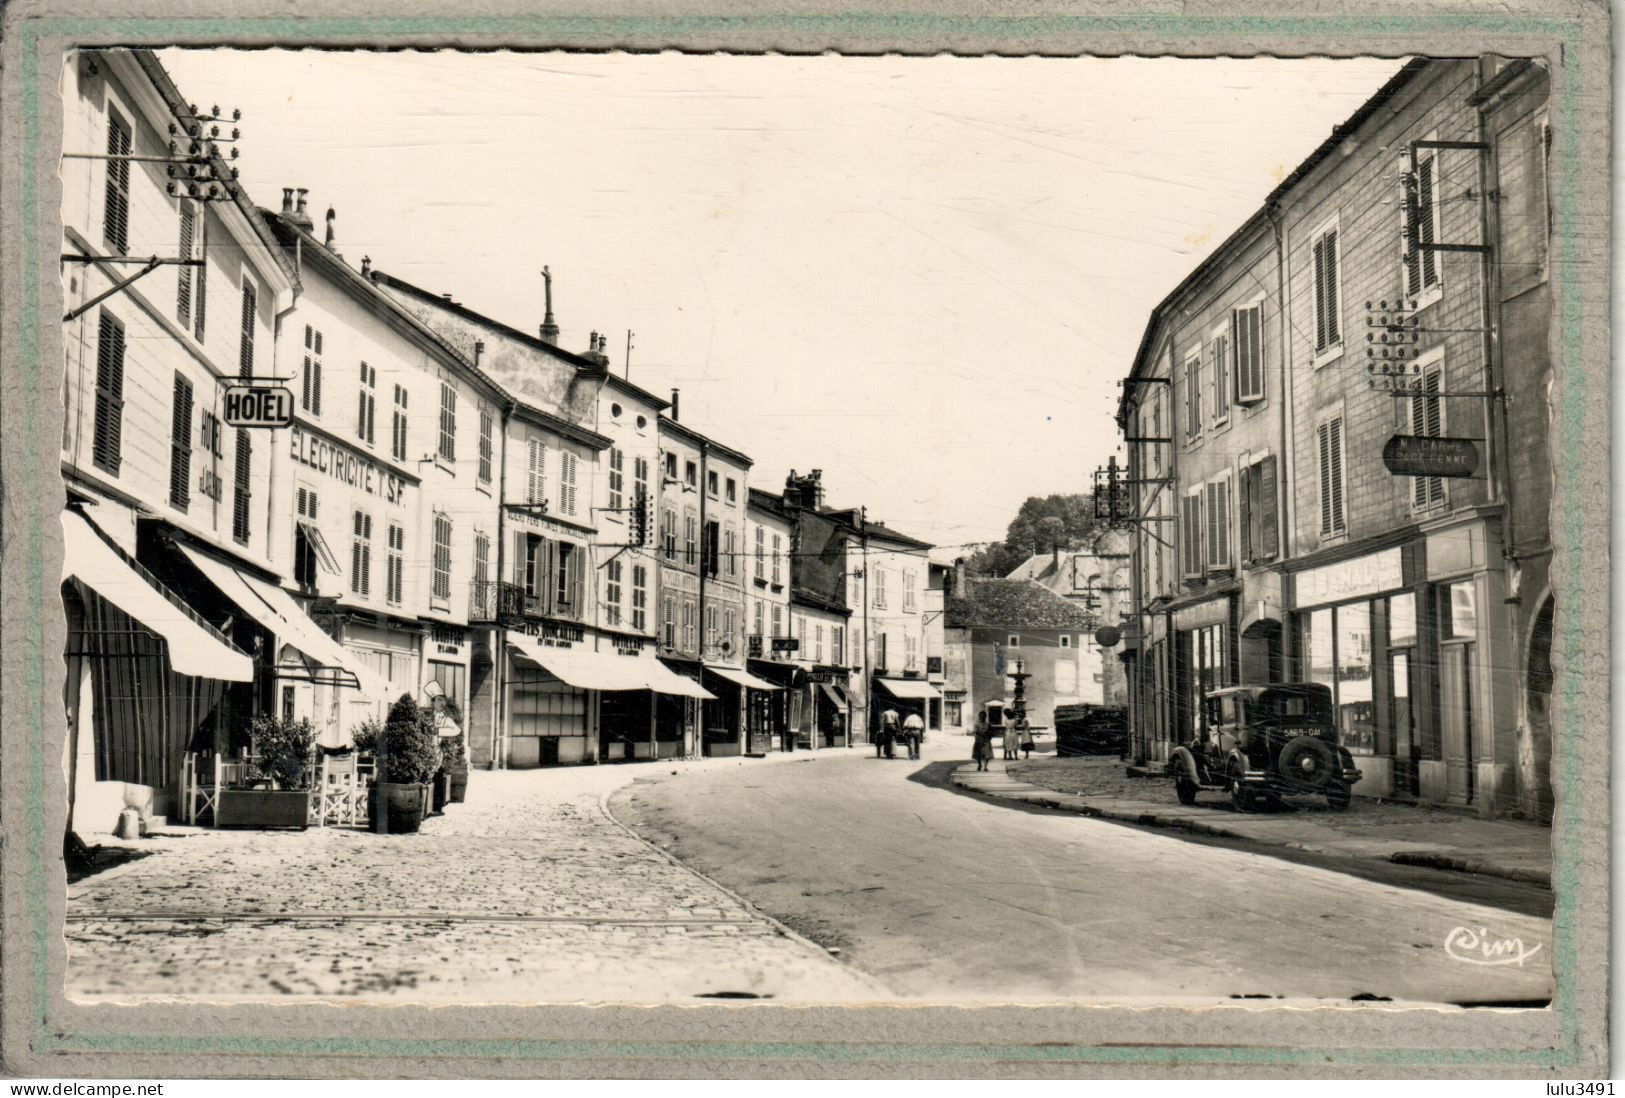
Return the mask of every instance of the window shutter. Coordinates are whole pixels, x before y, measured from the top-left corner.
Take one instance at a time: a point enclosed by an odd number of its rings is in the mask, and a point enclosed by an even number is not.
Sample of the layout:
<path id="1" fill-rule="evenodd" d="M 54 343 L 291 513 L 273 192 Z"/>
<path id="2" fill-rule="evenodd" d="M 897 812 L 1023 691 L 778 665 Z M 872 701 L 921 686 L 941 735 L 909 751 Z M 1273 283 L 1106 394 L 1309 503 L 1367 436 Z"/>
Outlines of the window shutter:
<path id="1" fill-rule="evenodd" d="M 569 584 L 571 604 L 575 609 L 576 617 L 585 617 L 585 610 L 583 600 L 583 584 L 585 551 L 580 548 L 571 554 Z"/>
<path id="2" fill-rule="evenodd" d="M 170 500 L 173 505 L 183 510 L 188 507 L 190 486 L 191 426 L 193 399 L 192 384 L 178 372 L 174 380 L 172 423 L 172 455 L 170 485 Z"/>
<path id="3" fill-rule="evenodd" d="M 1317 430 L 1319 458 L 1321 514 L 1321 534 L 1332 533 L 1331 459 L 1329 442 L 1330 432 L 1330 422 L 1320 424 Z"/>
<path id="4" fill-rule="evenodd" d="M 1401 190 L 1402 247 L 1405 279 L 1405 291 L 1407 295 L 1417 295 L 1421 289 L 1420 251 L 1417 247 L 1419 240 L 1420 204 L 1417 200 L 1418 190 L 1417 181 L 1408 179 L 1410 170 L 1408 157 L 1402 157 L 1401 172 L 1402 183 Z"/>
<path id="5" fill-rule="evenodd" d="M 1324 239 L 1326 282 L 1326 330 L 1328 346 L 1337 344 L 1341 338 L 1338 305 L 1338 245 L 1337 232 L 1334 228 L 1326 233 Z"/>
<path id="6" fill-rule="evenodd" d="M 196 257 L 205 261 L 197 267 L 187 269 L 195 272 L 195 337 L 200 343 L 204 341 L 205 330 L 208 246 L 206 237 L 207 223 L 207 216 L 199 209 L 194 231 L 197 239 Z"/>
<path id="7" fill-rule="evenodd" d="M 1419 162 L 1417 187 L 1418 201 L 1418 238 L 1421 243 L 1430 244 L 1434 242 L 1434 191 L 1435 157 L 1430 156 Z M 1433 251 L 1419 249 L 1419 263 L 1422 289 L 1438 282 L 1438 255 Z"/>
<path id="8" fill-rule="evenodd" d="M 321 408 L 322 367 L 321 362 L 322 345 L 323 341 L 321 332 L 317 331 L 314 334 L 314 342 L 312 364 L 313 378 L 311 411 L 313 415 L 321 415 Z"/>
<path id="9" fill-rule="evenodd" d="M 540 585 L 543 599 L 544 613 L 552 614 L 557 612 L 557 590 L 558 546 L 553 539 L 542 539 L 539 552 Z"/>
<path id="10" fill-rule="evenodd" d="M 122 395 L 125 348 L 125 333 L 122 324 L 104 309 L 99 315 L 95 421 L 93 447 L 94 463 L 113 475 L 118 475 L 121 465 L 122 415 L 123 399 Z"/>
<path id="11" fill-rule="evenodd" d="M 543 502 L 545 495 L 544 471 L 545 467 L 545 443 L 539 439 L 531 438 L 529 442 L 528 450 L 527 489 L 527 502 L 534 504 Z"/>
<path id="12" fill-rule="evenodd" d="M 1274 558 L 1279 554 L 1278 533 L 1277 458 L 1271 455 L 1258 464 L 1258 481 L 1253 501 L 1260 514 L 1258 530 L 1257 551 L 1262 558 Z"/>
<path id="13" fill-rule="evenodd" d="M 1258 466 L 1252 465 L 1241 469 L 1238 483 L 1237 502 L 1241 560 L 1244 565 L 1258 556 L 1255 529 L 1258 519 L 1256 489 Z"/>
<path id="14" fill-rule="evenodd" d="M 512 555 L 513 565 L 512 582 L 521 589 L 525 588 L 527 561 L 528 539 L 526 534 L 522 531 L 515 531 L 513 535 L 513 551 Z"/>
<path id="15" fill-rule="evenodd" d="M 236 433 L 235 473 L 234 484 L 234 537 L 239 543 L 248 544 L 250 532 L 250 513 L 251 439 L 248 430 L 239 428 Z"/>
<path id="16" fill-rule="evenodd" d="M 1333 532 L 1342 532 L 1345 528 L 1342 432 L 1342 420 L 1340 416 L 1328 424 L 1329 445 L 1332 473 L 1331 479 Z"/>
<path id="17" fill-rule="evenodd" d="M 132 149 L 132 131 L 122 118 L 109 111 L 104 218 L 104 239 L 113 253 L 123 255 L 128 251 L 128 216 L 130 160 L 120 158 L 130 156 Z"/>
<path id="18" fill-rule="evenodd" d="M 245 378 L 253 377 L 254 369 L 254 345 L 257 314 L 256 292 L 252 283 L 245 280 L 242 289 L 242 328 L 240 342 L 239 376 Z"/>
<path id="19" fill-rule="evenodd" d="M 177 267 L 177 321 L 184 330 L 191 327 L 191 307 L 192 267 L 182 264 Z M 192 206 L 183 200 L 180 210 L 178 255 L 182 260 L 193 258 L 194 216 Z"/>

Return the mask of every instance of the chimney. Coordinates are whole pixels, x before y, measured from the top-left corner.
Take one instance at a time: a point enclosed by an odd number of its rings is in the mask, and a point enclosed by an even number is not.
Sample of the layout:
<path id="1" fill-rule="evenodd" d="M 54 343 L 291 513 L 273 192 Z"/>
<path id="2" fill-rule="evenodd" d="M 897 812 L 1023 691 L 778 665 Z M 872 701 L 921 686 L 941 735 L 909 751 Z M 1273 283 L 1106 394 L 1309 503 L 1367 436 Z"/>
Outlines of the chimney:
<path id="1" fill-rule="evenodd" d="M 544 265 L 542 272 L 544 280 L 544 318 L 539 330 L 539 338 L 546 344 L 556 346 L 558 342 L 560 331 L 553 314 L 552 297 L 552 278 L 549 267 Z"/>
<path id="2" fill-rule="evenodd" d="M 669 413 L 671 419 L 674 423 L 679 421 L 679 402 L 680 390 L 675 388 L 672 391 Z"/>
<path id="3" fill-rule="evenodd" d="M 307 232 L 313 231 L 313 222 L 306 208 L 308 189 L 302 188 L 296 188 L 297 201 L 291 217 L 292 222 L 298 227 Z"/>
<path id="4" fill-rule="evenodd" d="M 360 272 L 363 277 L 371 277 L 371 261 L 370 256 L 362 256 Z"/>
<path id="5" fill-rule="evenodd" d="M 1052 542 L 1052 563 L 1054 568 L 1059 572 L 1060 564 L 1060 557 L 1059 540 L 1057 539 Z"/>
<path id="6" fill-rule="evenodd" d="M 801 497 L 798 485 L 798 477 L 796 472 L 793 468 L 787 476 L 783 493 L 783 501 L 786 507 L 793 510 L 799 510 L 801 506 Z"/>
<path id="7" fill-rule="evenodd" d="M 293 188 L 286 188 L 283 189 L 283 201 L 281 213 L 285 218 L 291 218 L 293 214 Z"/>
<path id="8" fill-rule="evenodd" d="M 822 509 L 824 502 L 824 493 L 821 481 L 821 470 L 815 469 L 805 475 L 798 475 L 793 469 L 787 478 L 784 496 L 786 505 L 795 509 L 807 509 L 816 512 Z"/>
<path id="9" fill-rule="evenodd" d="M 336 211 L 331 205 L 326 212 L 325 223 L 325 233 L 324 246 L 335 254 L 339 254 L 336 245 L 336 235 L 335 231 Z"/>

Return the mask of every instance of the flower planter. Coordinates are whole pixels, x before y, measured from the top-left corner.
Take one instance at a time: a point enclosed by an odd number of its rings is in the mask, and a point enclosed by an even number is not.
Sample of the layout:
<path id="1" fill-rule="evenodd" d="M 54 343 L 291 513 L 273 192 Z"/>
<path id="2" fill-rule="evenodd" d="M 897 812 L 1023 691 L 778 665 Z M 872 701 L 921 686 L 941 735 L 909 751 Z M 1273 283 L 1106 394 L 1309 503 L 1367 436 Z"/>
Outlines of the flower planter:
<path id="1" fill-rule="evenodd" d="M 292 790 L 242 790 L 224 789 L 219 792 L 215 810 L 216 826 L 220 828 L 298 828 L 302 830 L 309 826 L 310 791 Z"/>
<path id="2" fill-rule="evenodd" d="M 448 797 L 449 803 L 461 803 L 465 801 L 468 778 L 468 768 L 463 768 L 449 771 L 449 792 Z"/>
<path id="3" fill-rule="evenodd" d="M 428 803 L 428 786 L 416 783 L 405 784 L 380 782 L 374 784 L 369 799 L 369 824 L 375 831 L 382 813 L 386 824 L 385 830 L 392 834 L 408 834 L 417 832 L 424 818 Z"/>

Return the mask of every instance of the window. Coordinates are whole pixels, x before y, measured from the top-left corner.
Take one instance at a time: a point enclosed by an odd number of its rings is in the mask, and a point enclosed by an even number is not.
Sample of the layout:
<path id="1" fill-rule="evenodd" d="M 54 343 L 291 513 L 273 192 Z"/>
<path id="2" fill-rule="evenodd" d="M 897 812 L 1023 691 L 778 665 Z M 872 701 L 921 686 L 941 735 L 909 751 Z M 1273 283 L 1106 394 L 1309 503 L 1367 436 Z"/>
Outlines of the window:
<path id="1" fill-rule="evenodd" d="M 351 575 L 351 592 L 362 597 L 367 597 L 370 593 L 370 568 L 372 525 L 372 517 L 359 509 L 353 513 L 353 529 Z"/>
<path id="2" fill-rule="evenodd" d="M 647 459 L 640 457 L 634 460 L 634 502 L 649 500 L 649 479 L 650 471 Z M 643 540 L 647 540 L 647 529 Z M 647 521 L 647 512 L 645 514 Z"/>
<path id="3" fill-rule="evenodd" d="M 1338 246 L 1338 230 L 1335 223 L 1313 236 L 1312 250 L 1313 262 L 1315 318 L 1315 350 L 1317 354 L 1323 354 L 1339 347 L 1341 342 L 1340 315 L 1340 280 Z"/>
<path id="4" fill-rule="evenodd" d="M 555 572 L 555 605 L 561 610 L 575 609 L 579 604 L 577 586 L 579 567 L 579 549 L 572 543 L 560 540 L 557 544 L 557 558 Z"/>
<path id="5" fill-rule="evenodd" d="M 357 421 L 358 439 L 370 445 L 375 442 L 375 425 L 377 369 L 363 361 L 360 365 L 360 383 L 358 397 L 358 417 Z"/>
<path id="6" fill-rule="evenodd" d="M 1199 437 L 1202 431 L 1201 362 L 1199 352 L 1194 352 L 1185 359 L 1186 435 L 1190 438 Z"/>
<path id="7" fill-rule="evenodd" d="M 783 607 L 780 605 L 774 605 L 772 609 L 772 636 L 776 638 L 783 636 Z"/>
<path id="8" fill-rule="evenodd" d="M 758 637 L 763 635 L 765 627 L 765 602 L 756 598 L 753 602 L 753 634 Z"/>
<path id="9" fill-rule="evenodd" d="M 1404 181 L 1401 205 L 1406 294 L 1415 298 L 1440 285 L 1439 255 L 1425 246 L 1437 243 L 1440 226 L 1440 208 L 1437 181 L 1437 150 L 1417 150 L 1417 173 L 1411 178 L 1408 161 L 1403 167 Z"/>
<path id="10" fill-rule="evenodd" d="M 192 446 L 192 429 L 193 387 L 190 381 L 177 372 L 175 376 L 172 407 L 172 434 L 170 484 L 170 503 L 184 512 L 188 507 L 190 499 L 190 465 Z"/>
<path id="11" fill-rule="evenodd" d="M 104 241 L 114 255 L 125 255 L 128 249 L 129 190 L 130 162 L 127 158 L 132 154 L 132 131 L 130 126 L 115 110 L 109 109 L 104 216 Z"/>
<path id="12" fill-rule="evenodd" d="M 618 559 L 610 561 L 606 567 L 605 604 L 605 620 L 607 625 L 619 626 L 621 622 L 621 611 L 623 568 L 622 562 Z"/>
<path id="13" fill-rule="evenodd" d="M 197 233 L 197 204 L 183 199 L 179 207 L 179 239 L 177 257 L 183 260 L 191 260 L 197 258 L 194 243 Z M 177 267 L 177 295 L 176 316 L 179 326 L 184 330 L 190 330 L 192 322 L 192 304 L 193 268 L 183 263 Z"/>
<path id="14" fill-rule="evenodd" d="M 319 416 L 321 411 L 321 360 L 323 341 L 322 333 L 307 325 L 304 329 L 304 351 L 301 396 L 301 406 L 304 411 Z M 404 393 L 397 385 L 397 394 L 399 407 L 404 410 Z M 404 428 L 404 415 L 401 422 Z"/>
<path id="15" fill-rule="evenodd" d="M 688 651 L 694 651 L 696 647 L 696 633 L 697 627 L 695 602 L 685 599 L 683 606 L 682 620 L 683 632 L 683 650 Z"/>
<path id="16" fill-rule="evenodd" d="M 457 397 L 455 388 L 447 382 L 442 382 L 439 421 L 438 456 L 446 462 L 455 462 L 456 403 Z"/>
<path id="17" fill-rule="evenodd" d="M 572 516 L 576 514 L 578 457 L 574 452 L 560 449 L 560 513 Z"/>
<path id="18" fill-rule="evenodd" d="M 608 492 L 609 492 L 608 506 L 611 511 L 620 511 L 624 506 L 624 455 L 622 451 L 612 447 L 609 452 Z"/>
<path id="19" fill-rule="evenodd" d="M 728 503 L 733 504 L 737 503 L 737 481 L 733 478 L 728 478 L 726 482 L 726 499 Z"/>
<path id="20" fill-rule="evenodd" d="M 665 478 L 675 481 L 677 477 L 677 457 L 675 452 L 667 451 L 664 456 L 665 460 Z"/>
<path id="21" fill-rule="evenodd" d="M 433 520 L 433 541 L 431 597 L 441 602 L 449 601 L 451 584 L 452 524 L 449 516 L 437 513 Z"/>
<path id="22" fill-rule="evenodd" d="M 1200 488 L 1181 498 L 1181 526 L 1182 538 L 1180 548 L 1181 576 L 1187 579 L 1199 579 L 1204 571 L 1203 494 Z"/>
<path id="23" fill-rule="evenodd" d="M 766 540 L 766 532 L 764 527 L 759 524 L 754 527 L 754 578 L 759 581 L 764 581 L 766 577 L 765 544 Z"/>
<path id="24" fill-rule="evenodd" d="M 715 498 L 718 496 L 719 479 L 716 471 L 708 471 L 707 476 L 707 490 L 710 497 Z"/>
<path id="25" fill-rule="evenodd" d="M 125 327 L 104 308 L 99 315 L 93 456 L 94 465 L 115 476 L 119 474 L 121 464 L 124 365 L 125 355 Z"/>
<path id="26" fill-rule="evenodd" d="M 545 503 L 545 441 L 539 438 L 533 437 L 528 440 L 527 467 L 527 482 L 526 503 L 533 506 Z"/>
<path id="27" fill-rule="evenodd" d="M 708 521 L 704 526 L 702 546 L 702 561 L 705 574 L 714 577 L 719 574 L 720 559 L 720 524 L 714 521 Z"/>
<path id="28" fill-rule="evenodd" d="M 771 583 L 775 585 L 781 585 L 781 548 L 782 544 L 781 535 L 775 533 L 772 537 Z"/>
<path id="29" fill-rule="evenodd" d="M 489 584 L 491 539 L 488 534 L 477 530 L 474 541 L 473 578 L 475 589 L 483 600 Z"/>
<path id="30" fill-rule="evenodd" d="M 296 584 L 302 587 L 313 588 L 317 581 L 317 550 L 307 530 L 307 524 L 313 525 L 317 517 L 318 500 L 316 493 L 299 486 L 296 491 L 296 513 L 300 521 L 296 522 L 293 561 L 293 571 Z"/>
<path id="31" fill-rule="evenodd" d="M 545 550 L 546 542 L 539 536 L 526 534 L 524 539 L 522 565 L 524 593 L 528 600 L 539 600 L 543 594 L 545 578 Z"/>
<path id="32" fill-rule="evenodd" d="M 251 438 L 248 430 L 240 428 L 236 432 L 234 490 L 233 537 L 241 544 L 248 544 L 250 536 L 250 520 Z"/>
<path id="33" fill-rule="evenodd" d="M 732 652 L 734 645 L 734 640 L 737 635 L 738 616 L 735 608 L 729 607 L 724 610 L 722 639 L 725 646 L 724 652 Z"/>
<path id="34" fill-rule="evenodd" d="M 1439 437 L 1442 433 L 1442 398 L 1437 395 L 1441 390 L 1442 358 L 1439 364 L 1421 366 L 1420 386 L 1423 394 L 1411 398 L 1411 434 L 1424 437 Z M 1412 482 L 1412 504 L 1415 509 L 1423 510 L 1445 503 L 1444 480 L 1439 477 L 1413 477 Z"/>
<path id="35" fill-rule="evenodd" d="M 246 277 L 242 286 L 241 321 L 241 331 L 239 349 L 239 377 L 250 378 L 254 373 L 254 352 L 257 321 L 257 295 L 254 283 Z"/>
<path id="36" fill-rule="evenodd" d="M 692 515 L 685 515 L 684 522 L 684 561 L 689 564 L 695 564 L 697 555 L 697 545 L 696 541 L 697 533 L 696 517 Z"/>
<path id="37" fill-rule="evenodd" d="M 736 539 L 735 530 L 731 527 L 724 532 L 724 541 L 722 553 L 725 564 L 726 572 L 730 577 L 737 576 L 738 570 L 737 566 Z"/>
<path id="38" fill-rule="evenodd" d="M 394 387 L 394 398 L 392 430 L 392 456 L 398 461 L 407 461 L 407 390 L 397 383 Z"/>
<path id="39" fill-rule="evenodd" d="M 883 671 L 888 668 L 887 660 L 888 638 L 887 633 L 881 632 L 875 636 L 876 668 Z"/>
<path id="40" fill-rule="evenodd" d="M 631 628 L 640 632 L 646 629 L 647 589 L 647 569 L 645 565 L 635 564 L 632 569 L 632 595 Z"/>
<path id="41" fill-rule="evenodd" d="M 1215 426 L 1227 422 L 1229 406 L 1231 401 L 1229 339 L 1228 330 L 1222 327 L 1212 333 L 1209 348 L 1209 356 L 1212 367 L 1212 418 Z"/>
<path id="42" fill-rule="evenodd" d="M 1342 534 L 1345 530 L 1343 462 L 1343 419 L 1339 416 L 1321 422 L 1317 429 L 1318 450 L 1320 475 L 1321 519 L 1321 535 Z"/>
<path id="43" fill-rule="evenodd" d="M 845 638 L 843 626 L 831 626 L 831 662 L 838 663 L 845 657 Z"/>
<path id="44" fill-rule="evenodd" d="M 918 639 L 913 633 L 908 633 L 904 635 L 905 645 L 905 670 L 917 670 Z"/>
<path id="45" fill-rule="evenodd" d="M 697 466 L 695 462 L 688 460 L 685 464 L 685 482 L 691 487 L 697 487 L 698 482 L 697 477 Z"/>
<path id="46" fill-rule="evenodd" d="M 1072 647 L 1072 637 L 1069 635 L 1061 635 L 1059 638 L 1059 646 L 1063 649 L 1068 649 Z"/>
<path id="47" fill-rule="evenodd" d="M 1209 571 L 1230 568 L 1231 483 L 1227 477 L 1210 483 L 1205 486 L 1206 501 L 1205 506 L 1207 543 L 1206 566 Z"/>
<path id="48" fill-rule="evenodd" d="M 1266 396 L 1263 354 L 1263 305 L 1261 301 L 1231 311 L 1231 337 L 1233 352 L 1235 399 L 1240 404 L 1253 404 L 1264 400 Z"/>
<path id="49" fill-rule="evenodd" d="M 716 606 L 713 604 L 706 607 L 705 616 L 705 649 L 707 653 L 713 652 L 717 649 L 718 639 L 718 611 Z"/>
<path id="50" fill-rule="evenodd" d="M 902 572 L 903 592 L 903 608 L 906 613 L 916 610 L 915 571 L 906 569 Z"/>
<path id="51" fill-rule="evenodd" d="M 873 569 L 874 588 L 873 605 L 878 608 L 886 609 L 886 570 L 877 567 Z"/>
<path id="52" fill-rule="evenodd" d="M 1238 490 L 1242 563 L 1272 559 L 1278 554 L 1278 519 L 1276 458 L 1272 454 L 1242 469 Z"/>
<path id="53" fill-rule="evenodd" d="M 814 623 L 814 630 L 813 657 L 815 662 L 822 663 L 824 656 L 824 629 L 822 623 Z"/>
<path id="54" fill-rule="evenodd" d="M 479 411 L 480 417 L 480 425 L 477 478 L 482 484 L 490 484 L 493 478 L 494 448 L 494 416 L 489 408 L 481 406 Z"/>
<path id="55" fill-rule="evenodd" d="M 664 556 L 669 560 L 675 560 L 677 555 L 676 520 L 675 510 L 669 508 L 662 511 L 661 520 L 661 540 Z"/>
<path id="56" fill-rule="evenodd" d="M 1305 679 L 1330 687 L 1342 744 L 1354 754 L 1372 755 L 1376 747 L 1376 704 L 1383 689 L 1373 679 L 1372 602 L 1363 601 L 1318 610 L 1298 616 L 1299 644 Z M 1401 698 L 1409 698 L 1408 684 L 1389 681 L 1386 688 Z"/>
<path id="57" fill-rule="evenodd" d="M 387 528 L 386 597 L 388 603 L 399 606 L 403 601 L 404 557 L 404 527 L 395 523 L 390 523 Z M 481 541 L 476 539 L 476 553 L 481 553 Z M 484 552 L 488 555 L 489 543 L 487 539 L 484 543 Z M 476 556 L 476 567 L 479 567 L 481 558 Z"/>
<path id="58" fill-rule="evenodd" d="M 674 615 L 674 599 L 668 595 L 663 604 L 663 644 L 667 649 L 675 648 L 676 642 L 676 637 Z"/>
<path id="59" fill-rule="evenodd" d="M 1021 646 L 1021 637 L 1018 635 L 1008 635 L 1007 640 L 1007 647 L 1014 648 Z"/>

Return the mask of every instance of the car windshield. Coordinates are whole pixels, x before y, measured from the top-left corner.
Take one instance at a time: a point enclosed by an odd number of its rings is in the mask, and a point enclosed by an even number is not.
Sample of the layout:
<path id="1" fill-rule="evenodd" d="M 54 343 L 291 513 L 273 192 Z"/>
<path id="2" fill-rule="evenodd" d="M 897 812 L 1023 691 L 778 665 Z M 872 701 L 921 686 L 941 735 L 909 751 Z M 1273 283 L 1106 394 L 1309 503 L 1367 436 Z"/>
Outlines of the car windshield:
<path id="1" fill-rule="evenodd" d="M 1254 702 L 1255 719 L 1261 722 L 1284 723 L 1329 724 L 1334 720 L 1329 693 L 1319 690 L 1284 690 L 1277 689 L 1263 691 Z"/>

